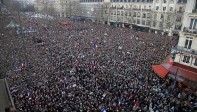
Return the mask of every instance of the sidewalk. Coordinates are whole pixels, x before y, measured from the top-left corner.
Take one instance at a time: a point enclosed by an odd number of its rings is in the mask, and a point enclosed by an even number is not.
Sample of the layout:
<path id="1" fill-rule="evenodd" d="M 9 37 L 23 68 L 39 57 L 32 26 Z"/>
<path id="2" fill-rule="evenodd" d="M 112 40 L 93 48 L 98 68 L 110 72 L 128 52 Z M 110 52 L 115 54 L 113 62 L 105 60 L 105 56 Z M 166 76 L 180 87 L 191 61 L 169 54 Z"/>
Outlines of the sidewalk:
<path id="1" fill-rule="evenodd" d="M 4 112 L 5 107 L 9 107 L 7 106 L 11 105 L 11 103 L 9 99 L 9 96 L 6 89 L 6 86 L 3 79 L 0 79 L 0 112 Z"/>

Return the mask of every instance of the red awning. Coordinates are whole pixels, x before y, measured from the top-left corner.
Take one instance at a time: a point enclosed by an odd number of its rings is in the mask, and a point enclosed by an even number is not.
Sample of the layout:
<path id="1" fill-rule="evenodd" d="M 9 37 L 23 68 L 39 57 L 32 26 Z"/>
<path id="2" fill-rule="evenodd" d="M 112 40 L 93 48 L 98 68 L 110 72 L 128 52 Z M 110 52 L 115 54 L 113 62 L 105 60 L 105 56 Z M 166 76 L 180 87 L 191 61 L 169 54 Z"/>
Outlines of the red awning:
<path id="1" fill-rule="evenodd" d="M 163 64 L 161 65 L 170 71 L 168 72 L 175 74 L 176 76 L 176 74 L 182 77 L 191 81 L 193 81 L 197 82 L 197 70 L 192 68 L 185 65 L 184 65 L 177 63 L 172 63 L 174 64 L 168 63 Z"/>
<path id="2" fill-rule="evenodd" d="M 152 65 L 152 67 L 155 72 L 156 73 L 162 78 L 164 78 L 167 74 L 169 72 L 166 68 L 161 65 Z"/>

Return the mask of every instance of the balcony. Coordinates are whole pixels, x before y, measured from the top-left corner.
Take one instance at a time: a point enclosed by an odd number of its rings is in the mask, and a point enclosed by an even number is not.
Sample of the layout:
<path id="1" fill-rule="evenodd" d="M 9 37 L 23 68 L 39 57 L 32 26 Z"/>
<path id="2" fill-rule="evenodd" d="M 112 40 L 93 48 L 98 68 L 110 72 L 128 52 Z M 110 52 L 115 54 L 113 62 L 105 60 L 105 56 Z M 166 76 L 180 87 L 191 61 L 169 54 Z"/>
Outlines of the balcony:
<path id="1" fill-rule="evenodd" d="M 186 53 L 194 55 L 197 55 L 197 50 L 184 48 L 185 47 L 175 46 L 174 49 L 173 47 L 171 51 L 174 51 L 170 53 L 176 53 L 174 54 L 179 53 Z"/>
<path id="2" fill-rule="evenodd" d="M 183 32 L 185 32 L 197 34 L 197 29 L 191 29 L 188 27 L 184 27 Z"/>
<path id="3" fill-rule="evenodd" d="M 138 11 L 142 10 L 138 8 L 133 8 L 132 10 Z"/>
<path id="4" fill-rule="evenodd" d="M 192 10 L 192 13 L 197 13 L 197 9 L 193 9 L 195 10 Z"/>
<path id="5" fill-rule="evenodd" d="M 150 12 L 152 10 L 150 9 L 142 9 L 142 11 L 146 12 Z"/>

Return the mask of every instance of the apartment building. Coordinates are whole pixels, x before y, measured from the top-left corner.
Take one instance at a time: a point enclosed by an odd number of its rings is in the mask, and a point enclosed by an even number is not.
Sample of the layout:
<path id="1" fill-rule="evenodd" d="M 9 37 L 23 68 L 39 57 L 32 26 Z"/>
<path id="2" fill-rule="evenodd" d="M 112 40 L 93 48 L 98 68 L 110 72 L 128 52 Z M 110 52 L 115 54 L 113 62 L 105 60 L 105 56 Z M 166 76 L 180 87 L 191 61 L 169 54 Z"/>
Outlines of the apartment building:
<path id="1" fill-rule="evenodd" d="M 177 45 L 173 47 L 171 53 L 172 53 L 172 57 L 168 63 L 168 61 L 159 65 L 153 65 L 152 67 L 155 72 L 161 77 L 164 78 L 168 77 L 177 81 L 178 83 L 190 88 L 197 92 L 197 1 L 195 0 L 188 0 L 186 5 L 185 6 L 185 7 L 182 19 L 183 19 L 182 23 L 182 27 L 180 31 L 179 32 L 179 40 Z"/>
<path id="2" fill-rule="evenodd" d="M 110 25 L 120 26 L 123 27 L 126 25 L 132 28 L 132 27 L 139 26 L 143 28 L 147 28 L 152 30 L 156 32 L 157 33 L 158 31 L 162 32 L 166 32 L 170 34 L 168 35 L 177 34 L 181 30 L 184 10 L 187 3 L 187 0 L 80 0 L 80 5 L 82 10 L 81 15 L 88 17 L 91 17 L 98 21 L 102 21 L 103 23 L 107 23 Z"/>
<path id="3" fill-rule="evenodd" d="M 61 17 L 78 16 L 82 16 L 93 21 L 94 22 L 98 22 L 121 27 L 139 28 L 149 30 L 147 31 L 152 31 L 156 33 L 165 33 L 169 35 L 170 36 L 174 34 L 179 34 L 183 25 L 183 18 L 185 13 L 186 7 L 190 2 L 191 1 L 196 1 L 194 0 L 36 0 L 35 5 L 36 9 L 41 10 L 42 10 L 47 7 L 52 7 L 54 8 L 56 12 L 56 16 Z"/>
<path id="4" fill-rule="evenodd" d="M 179 34 L 180 34 L 179 41 L 177 46 L 175 46 L 174 50 L 176 51 L 174 57 L 175 55 L 175 57 L 174 61 L 184 65 L 192 67 L 197 69 L 197 2 L 194 0 L 188 0 L 188 3 L 186 7 L 185 12 L 183 16 L 183 25 L 181 30 Z"/>
<path id="5" fill-rule="evenodd" d="M 94 22 L 103 22 L 104 20 L 103 15 L 104 17 L 103 11 L 105 10 L 104 3 L 105 5 L 108 1 L 109 3 L 109 0 L 79 0 L 80 4 L 78 8 L 80 9 L 78 9 L 79 11 L 79 15 L 82 16 L 83 16 L 93 21 Z"/>
<path id="6" fill-rule="evenodd" d="M 68 17 L 74 14 L 76 14 L 76 8 L 78 7 L 77 4 L 79 4 L 78 0 L 37 0 L 34 2 L 34 6 L 37 11 L 50 14 L 50 15 L 58 17 Z"/>
<path id="7" fill-rule="evenodd" d="M 50 13 L 52 10 L 53 8 L 55 12 L 54 5 L 55 7 L 55 1 L 53 0 L 35 0 L 34 3 L 34 7 L 37 12 L 40 12 L 50 14 Z"/>

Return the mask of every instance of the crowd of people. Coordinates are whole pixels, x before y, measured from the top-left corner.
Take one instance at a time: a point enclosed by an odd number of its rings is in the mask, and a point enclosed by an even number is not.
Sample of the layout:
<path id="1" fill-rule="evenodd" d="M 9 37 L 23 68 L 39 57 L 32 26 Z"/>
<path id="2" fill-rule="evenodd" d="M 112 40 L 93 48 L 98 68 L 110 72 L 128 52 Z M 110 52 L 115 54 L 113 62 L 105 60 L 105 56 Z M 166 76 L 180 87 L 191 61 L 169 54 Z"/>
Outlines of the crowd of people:
<path id="1" fill-rule="evenodd" d="M 101 24 L 97 24 L 86 21 L 74 21 L 65 18 L 60 21 L 54 20 L 47 22 L 37 19 L 23 16 L 15 20 L 20 23 L 26 28 L 31 28 L 36 29 L 37 32 L 16 35 L 12 35 L 13 39 L 12 43 L 15 47 L 12 54 L 14 61 L 12 69 L 8 76 L 8 81 L 11 93 L 16 107 L 18 111 L 25 112 L 29 111 L 34 112 L 56 112 L 79 111 L 100 111 L 104 112 L 108 111 L 145 112 L 192 112 L 197 111 L 197 98 L 192 94 L 187 94 L 185 93 L 175 86 L 173 81 L 162 79 L 155 74 L 151 67 L 152 65 L 161 63 L 170 53 L 171 47 L 177 43 L 177 38 L 164 36 L 160 34 L 156 34 L 147 32 L 137 31 L 127 28 L 120 28 Z M 61 23 L 66 22 L 70 24 L 66 26 Z M 5 34 L 4 37 L 9 36 Z"/>

